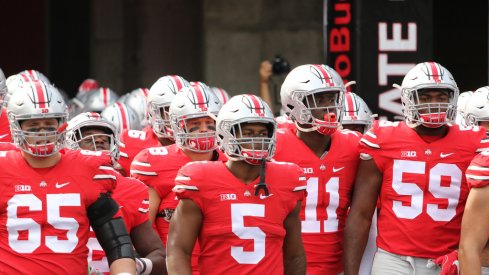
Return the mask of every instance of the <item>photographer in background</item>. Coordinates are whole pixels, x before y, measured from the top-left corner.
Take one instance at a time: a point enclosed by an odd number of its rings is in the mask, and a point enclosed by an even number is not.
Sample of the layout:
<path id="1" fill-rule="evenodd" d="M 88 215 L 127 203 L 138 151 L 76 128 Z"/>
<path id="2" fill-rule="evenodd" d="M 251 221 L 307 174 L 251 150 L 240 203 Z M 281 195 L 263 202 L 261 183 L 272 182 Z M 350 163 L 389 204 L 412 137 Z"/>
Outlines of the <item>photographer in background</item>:
<path id="1" fill-rule="evenodd" d="M 259 94 L 262 99 L 269 105 L 275 115 L 277 115 L 278 111 L 275 105 L 280 105 L 280 102 L 276 102 L 275 97 L 277 93 L 277 84 L 273 80 L 272 76 L 280 76 L 285 77 L 290 70 L 290 65 L 287 60 L 286 60 L 279 55 L 277 55 L 273 61 L 265 60 L 261 62 L 259 70 L 260 81 L 259 88 Z M 279 86 L 283 81 L 279 81 Z M 272 90 L 272 93 L 269 91 Z"/>

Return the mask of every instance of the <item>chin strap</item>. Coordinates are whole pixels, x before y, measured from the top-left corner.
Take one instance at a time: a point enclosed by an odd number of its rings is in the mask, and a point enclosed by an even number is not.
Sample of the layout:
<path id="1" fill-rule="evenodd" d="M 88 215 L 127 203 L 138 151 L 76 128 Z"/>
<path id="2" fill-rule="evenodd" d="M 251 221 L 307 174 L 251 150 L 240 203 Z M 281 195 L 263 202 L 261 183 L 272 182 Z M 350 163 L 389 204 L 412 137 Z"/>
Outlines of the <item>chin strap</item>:
<path id="1" fill-rule="evenodd" d="M 265 196 L 269 196 L 269 191 L 265 182 L 265 176 L 266 160 L 264 157 L 262 160 L 260 172 L 260 179 L 259 183 L 254 186 L 255 188 L 255 196 L 258 196 L 260 193 L 260 191 L 262 188 Z"/>

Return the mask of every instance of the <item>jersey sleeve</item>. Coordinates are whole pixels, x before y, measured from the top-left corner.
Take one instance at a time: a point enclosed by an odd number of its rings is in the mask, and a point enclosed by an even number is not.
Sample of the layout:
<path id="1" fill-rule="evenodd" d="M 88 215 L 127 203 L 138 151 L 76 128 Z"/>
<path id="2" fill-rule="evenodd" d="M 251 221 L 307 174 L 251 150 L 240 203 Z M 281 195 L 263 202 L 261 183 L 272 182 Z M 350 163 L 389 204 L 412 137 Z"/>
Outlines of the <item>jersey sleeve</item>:
<path id="1" fill-rule="evenodd" d="M 112 192 L 116 188 L 117 178 L 120 174 L 112 167 L 112 159 L 109 155 L 105 154 L 99 155 L 87 155 L 84 157 L 89 158 L 88 162 L 92 164 L 94 172 L 92 179 L 98 188 L 100 193 Z M 94 153 L 102 153 L 100 152 L 95 152 L 89 151 L 88 150 L 89 154 Z M 87 153 L 87 151 L 82 150 L 81 154 Z"/>
<path id="2" fill-rule="evenodd" d="M 127 178 L 130 180 L 134 187 L 132 191 L 132 199 L 131 197 L 132 204 L 131 211 L 133 214 L 133 220 L 132 223 L 134 228 L 149 220 L 149 197 L 148 188 L 145 184 L 138 180 L 131 178 Z"/>
<path id="3" fill-rule="evenodd" d="M 173 191 L 179 199 L 189 199 L 196 203 L 200 209 L 203 209 L 203 200 L 201 196 L 201 183 L 204 176 L 202 175 L 204 171 L 199 172 L 199 164 L 195 163 L 188 163 L 180 169 L 175 179 L 175 185 Z"/>
<path id="4" fill-rule="evenodd" d="M 478 133 L 478 140 L 480 140 L 478 143 L 478 147 L 476 151 L 478 153 L 485 151 L 489 151 L 489 137 L 487 136 L 485 128 L 483 128 L 481 127 Z"/>
<path id="5" fill-rule="evenodd" d="M 148 186 L 154 188 L 159 193 L 160 193 L 155 187 L 157 183 L 156 182 L 158 178 L 158 174 L 154 168 L 151 163 L 150 156 L 148 149 L 144 149 L 136 155 L 131 164 L 130 172 L 130 176 L 142 182 Z M 159 194 L 161 198 L 163 194 Z"/>
<path id="6" fill-rule="evenodd" d="M 480 188 L 489 185 L 489 151 L 483 151 L 474 158 L 467 169 L 466 174 L 467 181 L 469 188 Z"/>

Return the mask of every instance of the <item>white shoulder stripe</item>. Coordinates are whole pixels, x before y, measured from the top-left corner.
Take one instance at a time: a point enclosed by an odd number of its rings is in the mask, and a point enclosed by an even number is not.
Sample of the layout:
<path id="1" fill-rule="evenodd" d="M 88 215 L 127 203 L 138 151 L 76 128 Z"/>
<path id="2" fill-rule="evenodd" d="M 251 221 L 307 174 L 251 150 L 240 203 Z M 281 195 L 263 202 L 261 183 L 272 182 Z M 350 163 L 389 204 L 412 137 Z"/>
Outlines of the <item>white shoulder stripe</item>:
<path id="1" fill-rule="evenodd" d="M 484 138 L 486 139 L 482 139 L 480 143 L 489 143 L 489 138 Z"/>
<path id="2" fill-rule="evenodd" d="M 299 177 L 299 181 L 304 181 L 308 179 L 304 176 L 300 176 L 302 177 Z"/>
<path id="3" fill-rule="evenodd" d="M 479 148 L 475 151 L 477 152 L 480 153 L 478 152 L 489 151 L 489 147 L 484 147 L 486 148 Z"/>
<path id="4" fill-rule="evenodd" d="M 470 165 L 468 168 L 468 170 L 483 171 L 489 171 L 489 167 L 484 167 L 480 166 Z"/>
<path id="5" fill-rule="evenodd" d="M 151 164 L 146 162 L 133 161 L 132 164 L 146 167 L 151 167 Z"/>
<path id="6" fill-rule="evenodd" d="M 489 176 L 481 176 L 466 174 L 466 177 L 470 179 L 479 180 L 489 180 Z"/>
<path id="7" fill-rule="evenodd" d="M 370 147 L 380 149 L 380 146 L 371 142 L 370 142 L 367 140 L 363 138 L 360 141 L 364 143 Z"/>
<path id="8" fill-rule="evenodd" d="M 306 190 L 307 188 L 307 186 L 297 186 L 299 187 L 295 187 L 293 190 L 294 192 L 299 191 Z"/>
<path id="9" fill-rule="evenodd" d="M 367 131 L 365 135 L 369 136 L 373 138 L 377 139 L 377 136 L 371 132 L 369 131 Z"/>
<path id="10" fill-rule="evenodd" d="M 128 158 L 128 154 L 123 152 L 120 152 L 120 156 L 126 158 Z"/>
<path id="11" fill-rule="evenodd" d="M 115 169 L 113 167 L 109 166 L 102 165 L 98 167 L 100 168 L 98 169 L 103 170 L 114 171 L 115 173 Z"/>
<path id="12" fill-rule="evenodd" d="M 174 179 L 177 181 L 187 181 L 191 180 L 191 178 L 186 176 L 178 176 Z"/>
<path id="13" fill-rule="evenodd" d="M 197 191 L 199 190 L 197 186 L 183 185 L 175 185 L 176 186 L 173 188 L 177 189 L 181 189 L 190 190 Z"/>
<path id="14" fill-rule="evenodd" d="M 137 170 L 131 169 L 130 172 L 130 174 L 136 174 L 150 176 L 156 176 L 159 175 L 155 172 L 147 171 Z"/>
<path id="15" fill-rule="evenodd" d="M 109 179 L 116 180 L 116 176 L 113 175 L 109 175 L 106 174 L 102 175 L 96 175 L 92 178 L 95 180 L 104 179 Z"/>
<path id="16" fill-rule="evenodd" d="M 138 211 L 144 213 L 150 212 L 149 211 L 149 209 L 138 208 Z"/>

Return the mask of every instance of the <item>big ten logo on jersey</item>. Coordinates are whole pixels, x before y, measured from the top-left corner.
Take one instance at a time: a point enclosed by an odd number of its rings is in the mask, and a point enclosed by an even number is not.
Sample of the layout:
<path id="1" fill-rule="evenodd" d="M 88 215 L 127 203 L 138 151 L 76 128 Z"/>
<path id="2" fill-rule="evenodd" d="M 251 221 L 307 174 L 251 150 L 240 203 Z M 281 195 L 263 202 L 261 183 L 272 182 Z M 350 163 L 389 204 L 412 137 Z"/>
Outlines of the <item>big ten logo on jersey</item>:
<path id="1" fill-rule="evenodd" d="M 416 157 L 416 151 L 401 151 L 401 157 Z"/>
<path id="2" fill-rule="evenodd" d="M 220 199 L 221 201 L 232 200 L 237 200 L 237 198 L 236 194 L 220 194 Z"/>
<path id="3" fill-rule="evenodd" d="M 32 190 L 30 185 L 16 185 L 14 186 L 15 192 L 30 192 Z"/>
<path id="4" fill-rule="evenodd" d="M 314 173 L 314 169 L 313 168 L 309 168 L 305 167 L 303 169 L 303 173 L 306 174 L 312 174 Z"/>

